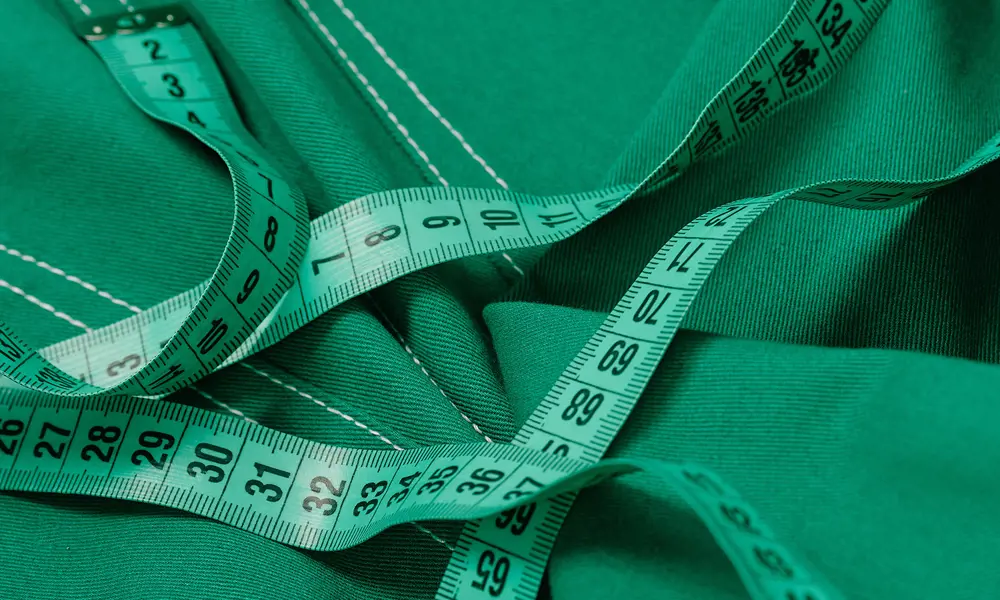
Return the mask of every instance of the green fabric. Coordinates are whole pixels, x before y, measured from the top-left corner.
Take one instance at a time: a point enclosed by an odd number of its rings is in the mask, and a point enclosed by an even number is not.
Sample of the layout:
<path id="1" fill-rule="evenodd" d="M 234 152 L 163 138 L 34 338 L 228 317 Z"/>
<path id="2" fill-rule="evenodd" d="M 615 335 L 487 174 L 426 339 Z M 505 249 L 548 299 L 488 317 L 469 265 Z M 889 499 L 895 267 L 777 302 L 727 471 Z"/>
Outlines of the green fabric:
<path id="1" fill-rule="evenodd" d="M 999 252 L 993 242 L 1000 168 L 990 166 L 914 205 L 882 214 L 787 202 L 763 215 L 722 259 L 609 456 L 697 460 L 726 477 L 776 530 L 849 598 L 983 598 L 1000 590 L 996 423 L 1000 414 Z M 783 110 L 726 155 L 695 166 L 663 191 L 631 202 L 567 242 L 504 257 L 473 257 L 415 273 L 337 309 L 247 362 L 272 380 L 237 365 L 221 371 L 197 386 L 227 406 L 271 427 L 329 444 L 388 449 L 370 428 L 401 447 L 484 439 L 508 441 L 656 249 L 689 219 L 727 201 L 837 177 L 922 179 L 944 175 L 1000 129 L 998 3 L 985 0 L 912 0 L 892 3 L 848 65 L 824 88 Z M 368 1 L 347 7 L 439 112 L 511 189 L 547 194 L 639 180 L 677 144 L 703 107 L 773 30 L 789 6 L 785 0 L 538 3 L 524 0 L 484 3 Z M 231 217 L 231 186 L 220 160 L 190 137 L 151 121 L 130 103 L 96 55 L 73 35 L 54 1 L 6 2 L 0 26 L 0 239 L 0 279 L 92 328 L 110 324 L 132 313 L 46 265 L 141 309 L 205 280 L 222 250 Z M 344 552 L 322 554 L 295 550 L 211 521 L 152 506 L 79 497 L 0 494 L 0 597 L 171 598 L 181 597 L 431 598 L 462 524 L 425 523 L 444 543 L 407 524 Z M 286 0 L 195 0 L 194 8 L 250 129 L 304 190 L 314 217 L 367 192 L 441 183 L 409 139 L 451 185 L 499 185 L 427 108 L 333 0 L 314 0 L 312 7 L 350 59 L 350 63 Z M 542 595 L 556 599 L 621 597 L 745 598 L 734 570 L 695 516 L 650 477 L 630 476 L 582 492 L 558 538 Z M 82 331 L 8 289 L 0 289 L 0 317 L 39 348 Z M 169 399 L 223 412 L 227 409 L 187 389 Z M 388 116 L 357 72 L 393 113 Z"/>

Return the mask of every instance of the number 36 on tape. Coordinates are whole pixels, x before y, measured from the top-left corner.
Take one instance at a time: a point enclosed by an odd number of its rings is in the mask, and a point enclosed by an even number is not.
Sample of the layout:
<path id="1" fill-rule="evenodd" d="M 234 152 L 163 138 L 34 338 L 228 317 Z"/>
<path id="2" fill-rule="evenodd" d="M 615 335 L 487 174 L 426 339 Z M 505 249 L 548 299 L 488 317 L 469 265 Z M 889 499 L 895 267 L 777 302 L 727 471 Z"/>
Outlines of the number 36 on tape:
<path id="1" fill-rule="evenodd" d="M 528 526 L 538 500 L 603 481 L 607 478 L 642 471 L 662 478 L 686 499 L 697 514 L 711 518 L 710 528 L 731 555 L 757 557 L 744 567 L 778 569 L 808 584 L 807 571 L 777 540 L 755 512 L 716 475 L 695 465 L 644 460 L 607 460 L 594 465 L 508 444 L 469 444 L 436 446 L 398 452 L 339 448 L 311 442 L 230 417 L 175 404 L 135 398 L 55 399 L 35 393 L 0 391 L 0 489 L 78 494 L 143 501 L 200 514 L 286 544 L 317 550 L 339 550 L 359 543 L 395 524 L 421 520 L 466 519 L 492 515 L 498 527 L 516 536 Z M 488 570 L 491 578 L 482 584 L 496 590 L 504 586 L 509 559 L 501 556 L 492 564 L 481 557 L 477 577 Z"/>

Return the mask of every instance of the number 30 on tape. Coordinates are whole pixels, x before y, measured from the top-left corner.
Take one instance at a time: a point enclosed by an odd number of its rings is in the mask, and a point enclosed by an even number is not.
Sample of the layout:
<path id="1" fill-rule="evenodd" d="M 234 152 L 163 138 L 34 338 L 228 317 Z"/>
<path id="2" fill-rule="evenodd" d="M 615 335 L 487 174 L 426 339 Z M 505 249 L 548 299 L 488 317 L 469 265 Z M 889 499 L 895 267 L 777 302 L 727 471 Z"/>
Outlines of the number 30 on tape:
<path id="1" fill-rule="evenodd" d="M 996 140 L 992 140 L 946 179 L 924 182 L 836 181 L 731 203 L 693 220 L 661 249 L 518 433 L 514 445 L 444 446 L 396 453 L 330 448 L 206 412 L 138 399 L 55 398 L 25 393 L 5 394 L 6 408 L 0 407 L 0 488 L 97 495 L 151 502 L 202 514 L 285 543 L 328 550 L 355 544 L 395 523 L 423 519 L 487 519 L 468 523 L 442 581 L 438 598 L 534 598 L 555 535 L 572 502 L 571 491 L 604 477 L 642 470 L 659 476 L 679 491 L 712 532 L 755 598 L 816 599 L 839 597 L 815 571 L 781 545 L 753 509 L 717 476 L 697 466 L 638 461 L 600 460 L 641 393 L 701 285 L 735 237 L 774 203 L 786 198 L 868 209 L 902 206 L 996 158 Z M 101 389 L 156 396 L 267 346 L 334 305 L 408 272 L 460 256 L 565 239 L 642 190 L 667 182 L 692 163 L 735 143 L 781 104 L 820 85 L 847 60 L 888 2 L 813 0 L 798 3 L 736 77 L 710 103 L 677 149 L 640 185 L 547 199 L 500 191 L 448 189 L 396 190 L 361 198 L 315 221 L 306 260 L 301 261 L 301 196 L 283 181 L 239 123 L 206 49 L 179 9 L 166 8 L 80 25 L 132 98 L 152 116 L 182 127 L 219 150 L 233 174 L 237 208 L 232 237 L 243 246 L 227 251 L 211 281 L 132 319 L 44 350 L 45 356 L 69 372 L 87 374 L 138 371 L 102 387 L 58 378 L 58 371 L 0 326 L 0 372 L 30 387 L 65 396 L 88 396 Z M 255 298 L 257 308 L 248 319 L 239 307 Z M 238 336 L 227 318 L 243 318 Z M 286 246 L 279 245 L 288 229 L 296 230 Z M 121 360 L 124 349 L 137 359 Z"/>

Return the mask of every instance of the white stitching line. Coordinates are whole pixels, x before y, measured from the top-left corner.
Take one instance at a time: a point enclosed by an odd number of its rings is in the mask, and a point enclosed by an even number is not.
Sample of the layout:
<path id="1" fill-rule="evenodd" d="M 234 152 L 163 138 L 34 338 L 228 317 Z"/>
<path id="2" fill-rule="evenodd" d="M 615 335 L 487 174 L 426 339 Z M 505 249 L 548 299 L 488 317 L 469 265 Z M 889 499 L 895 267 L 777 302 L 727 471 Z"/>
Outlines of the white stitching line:
<path id="1" fill-rule="evenodd" d="M 448 186 L 447 182 L 429 161 L 425 154 L 420 151 L 418 146 L 385 103 L 352 61 L 348 57 L 339 44 L 309 5 L 307 0 L 297 0 L 303 9 L 307 11 L 311 19 L 334 47 L 340 56 L 348 65 L 360 81 L 364 85 L 397 127 L 418 151 L 425 162 L 438 177 L 443 186 Z M 422 364 L 388 318 L 383 312 L 386 322 L 390 325 L 406 351 L 433 384 L 471 426 L 489 442 L 493 442 L 479 427 L 452 402 Z M 523 277 L 524 272 L 517 266 L 508 254 L 504 251 L 503 256 Z M 497 181 L 506 187 L 502 180 Z"/>
<path id="2" fill-rule="evenodd" d="M 367 430 L 374 435 L 392 446 L 396 450 L 401 451 L 404 450 L 377 432 L 360 423 L 347 415 L 330 407 L 292 386 L 288 385 L 257 369 L 245 363 L 238 363 L 277 384 L 313 401 L 327 410 L 344 418 Z M 42 302 L 33 296 L 26 294 L 22 290 L 0 279 L 0 286 L 5 287 L 47 310 L 54 313 L 57 317 L 67 320 L 74 325 L 89 331 L 93 331 L 81 322 L 55 310 L 52 306 Z M 260 424 L 253 419 L 248 417 L 242 412 L 218 400 L 211 395 L 191 384 L 192 389 L 215 404 L 246 421 L 255 424 Z M 454 552 L 455 548 L 428 529 L 416 523 L 410 523 L 413 527 L 425 533 L 435 540 Z"/>
<path id="3" fill-rule="evenodd" d="M 427 155 L 410 135 L 408 131 L 400 122 L 397 117 L 388 107 L 386 103 L 364 75 L 360 71 L 355 63 L 350 59 L 329 30 L 320 20 L 318 16 L 311 8 L 306 0 L 298 0 L 299 4 L 307 13 L 311 19 L 358 79 L 362 83 L 378 105 L 388 117 L 431 171 L 443 185 L 447 186 L 448 184 L 439 171 L 431 162 Z"/>
<path id="4" fill-rule="evenodd" d="M 446 129 L 457 139 L 468 154 L 504 189 L 508 189 L 508 185 L 486 162 L 428 99 L 417 86 L 387 53 L 377 40 L 356 17 L 352 11 L 345 6 L 342 0 L 334 0 L 341 11 L 354 25 L 358 30 L 373 47 L 383 60 L 411 90 L 417 98 Z"/>
<path id="5" fill-rule="evenodd" d="M 116 304 L 128 308 L 134 312 L 141 313 L 141 309 L 116 298 L 105 292 L 99 290 L 94 286 L 74 276 L 69 275 L 64 271 L 6 246 L 0 243 L 0 250 L 61 276 L 72 282 L 77 283 L 89 290 L 95 292 L 100 296 L 111 301 Z M 0 286 L 5 287 L 23 296 L 30 301 L 53 313 L 58 317 L 67 320 L 72 324 L 82 328 L 89 332 L 94 331 L 81 322 L 68 316 L 64 313 L 57 311 L 50 305 L 39 301 L 33 296 L 27 294 L 4 281 L 0 279 Z M 214 403 L 240 418 L 253 423 L 258 422 L 248 417 L 242 412 L 227 405 L 192 385 L 191 388 Z"/>
<path id="6" fill-rule="evenodd" d="M 300 4 L 348 66 L 415 151 L 443 186 L 449 185 L 437 168 L 408 132 L 378 93 L 356 66 L 305 0 L 298 0 Z M 456 137 L 471 156 L 480 163 L 501 187 L 508 189 L 507 184 L 497 175 L 438 111 L 427 100 L 401 70 L 396 69 L 397 72 L 445 127 Z M 379 433 L 338 410 L 331 407 L 309 395 L 245 363 L 238 363 L 273 382 L 294 392 L 366 430 L 399 451 L 404 450 Z M 136 313 L 142 313 L 140 309 L 99 290 L 94 286 L 49 265 L 17 252 L 22 258 L 97 293 L 103 297 Z M 461 415 L 487 442 L 492 442 L 447 396 L 430 375 L 396 330 L 401 343 L 412 358 L 434 385 Z M 192 385 L 192 389 L 211 401 L 246 421 L 258 423 L 240 411 L 231 407 Z M 87 326 L 63 313 L 55 311 L 54 307 L 38 301 L 34 296 L 26 295 L 23 291 L 19 293 L 31 301 L 78 326 L 91 331 Z M 430 530 L 416 523 L 410 523 L 417 529 L 427 534 L 453 552 L 455 548 Z M 507 253 L 503 251 L 502 255 L 520 275 L 524 277 L 524 273 Z M 92 10 L 81 0 L 74 0 L 84 14 L 90 16 Z M 21 290 L 0 279 L 0 283 L 17 293 Z M 135 10 L 126 0 L 119 0 L 130 12 Z M 14 255 L 7 247 L 0 245 L 3 250 Z M 357 26 L 362 25 L 355 20 Z"/>
<path id="7" fill-rule="evenodd" d="M 24 297 L 33 303 L 53 312 L 58 317 L 67 320 L 72 324 L 89 332 L 94 331 L 81 322 L 68 316 L 64 313 L 56 311 L 49 305 L 39 301 L 33 296 L 24 293 L 18 288 L 9 284 L 5 280 L 0 280 L 0 287 L 4 287 Z M 212 402 L 246 421 L 257 424 L 257 421 L 248 417 L 243 413 L 216 399 L 207 393 L 192 385 L 192 389 Z"/>
<path id="8" fill-rule="evenodd" d="M 468 422 L 477 433 L 483 437 L 486 442 L 493 443 L 492 439 L 456 405 L 435 380 L 424 366 L 398 330 L 389 318 L 373 299 L 369 296 L 375 309 L 379 312 L 394 334 L 403 348 L 432 384 L 438 389 L 441 394 L 453 407 L 461 416 L 464 420 Z"/>
<path id="9" fill-rule="evenodd" d="M 141 309 L 125 301 L 119 299 L 89 283 L 67 273 L 61 269 L 54 267 L 46 262 L 37 260 L 35 257 L 25 254 L 17 250 L 0 243 L 0 250 L 12 256 L 33 264 L 52 273 L 62 277 L 71 282 L 79 285 L 118 305 L 126 308 L 135 313 L 142 313 Z"/>
<path id="10" fill-rule="evenodd" d="M 401 451 L 404 450 L 381 434 L 342 412 L 325 404 L 306 393 L 301 391 L 246 363 L 240 361 L 240 365 L 275 383 L 308 399 L 332 413 L 338 415 L 370 433 L 391 446 L 394 450 Z M 56 316 L 90 332 L 93 330 L 81 322 L 60 311 L 56 311 L 52 306 L 39 300 L 35 297 L 8 283 L 0 278 L 0 287 L 4 287 L 23 297 L 33 303 L 51 312 Z M 213 403 L 245 421 L 256 424 L 260 424 L 242 412 L 217 399 L 192 384 L 192 389 Z M 428 529 L 416 523 L 410 523 L 416 528 L 426 533 L 433 539 L 454 552 L 455 548 Z M 41 267 L 41 263 L 31 260 L 37 264 Z M 65 272 L 59 270 L 61 274 L 65 276 Z"/>
<path id="11" fill-rule="evenodd" d="M 447 186 L 448 182 L 442 177 L 438 169 L 430 162 L 429 158 L 389 109 L 386 103 L 346 54 L 326 27 L 320 22 L 318 17 L 305 0 L 299 0 L 300 3 L 354 73 L 417 153 L 443 186 Z M 342 412 L 289 385 L 243 362 L 239 364 L 275 383 L 292 391 L 312 401 L 332 413 L 338 415 L 374 435 L 398 451 L 404 450 L 384 436 Z M 90 290 L 115 303 L 138 313 L 143 312 L 136 307 L 118 299 L 75 277 L 69 276 L 61 270 L 10 249 L 0 243 L 0 248 L 7 252 L 59 275 Z M 81 322 L 55 310 L 52 306 L 45 303 L 0 279 L 0 284 L 51 312 L 56 316 L 85 329 L 89 332 L 91 329 Z M 205 398 L 246 421 L 257 424 L 258 422 L 248 417 L 240 411 L 231 407 L 191 384 L 190 387 Z M 453 552 L 455 548 L 432 531 L 416 523 L 410 523 L 413 527 L 423 532 Z M 80 0 L 74 0 L 84 14 L 90 17 L 91 9 Z M 128 4 L 127 0 L 119 0 L 130 12 L 135 10 Z M 523 276 L 523 273 L 504 252 L 504 256 Z M 497 182 L 506 187 L 501 180 Z M 419 364 L 414 354 L 413 359 Z M 462 416 L 471 422 L 464 414 Z M 427 372 L 421 365 L 421 369 Z M 478 427 L 472 425 L 478 431 Z"/>
<path id="12" fill-rule="evenodd" d="M 439 390 L 442 395 L 459 413 L 464 420 L 468 422 L 477 433 L 483 437 L 486 442 L 493 443 L 493 440 L 454 403 L 445 393 L 441 387 L 430 374 L 415 354 L 414 352 L 399 333 L 391 322 L 387 321 L 396 334 L 405 351 L 409 354 L 413 361 L 420 369 L 434 386 Z"/>
<path id="13" fill-rule="evenodd" d="M 387 53 L 377 40 L 345 5 L 342 0 L 334 0 L 341 12 L 348 18 L 382 58 L 385 63 L 404 81 L 417 98 L 461 144 L 468 154 L 504 189 L 509 189 L 508 185 L 485 161 L 453 126 L 426 97 L 417 86 Z M 322 30 L 344 60 L 348 60 L 346 54 L 321 22 L 315 12 L 308 8 L 307 0 L 299 0 L 312 19 Z M 387 113 L 387 108 L 357 69 L 352 61 L 348 61 L 349 66 L 359 77 Z M 522 278 L 526 275 L 507 252 L 501 252 L 501 255 Z M 389 116 L 411 142 L 415 144 L 390 111 Z M 438 177 L 443 185 L 448 185 L 425 157 L 421 155 Z"/>
<path id="14" fill-rule="evenodd" d="M 447 547 L 450 551 L 454 552 L 456 548 L 438 536 L 432 531 L 422 526 L 415 522 L 410 523 L 417 529 L 426 533 L 436 541 Z"/>
<path id="15" fill-rule="evenodd" d="M 69 316 L 69 315 L 61 311 L 56 310 L 52 305 L 42 301 L 36 297 L 27 293 L 19 287 L 13 285 L 0 278 L 0 287 L 3 287 L 24 298 L 30 302 L 48 311 L 57 317 L 66 321 L 75 326 L 83 329 L 90 333 L 92 329 L 82 322 Z"/>
<path id="16" fill-rule="evenodd" d="M 502 257 L 508 261 L 521 277 L 525 277 L 525 273 L 506 252 L 501 252 Z"/>
<path id="17" fill-rule="evenodd" d="M 81 10 L 86 16 L 90 16 L 92 14 L 90 8 L 81 0 L 74 0 L 75 3 Z"/>
<path id="18" fill-rule="evenodd" d="M 356 419 L 328 405 L 322 401 L 299 389 L 276 378 L 271 375 L 244 362 L 239 362 L 240 365 L 267 379 L 272 382 L 293 392 L 304 398 L 309 400 L 331 413 L 339 416 L 358 427 L 366 431 L 392 447 L 396 450 L 400 451 L 404 450 L 377 431 L 360 422 Z"/>
<path id="19" fill-rule="evenodd" d="M 277 384 L 294 392 L 316 403 L 330 412 L 338 415 L 366 430 L 399 451 L 404 450 L 385 437 L 349 416 L 325 404 L 306 393 L 271 376 L 245 363 L 238 363 L 241 365 Z M 30 295 L 0 279 L 0 286 L 5 287 L 47 310 L 79 327 L 89 331 L 93 331 L 81 322 L 55 310 L 52 306 L 42 302 Z M 248 417 L 242 412 L 218 400 L 211 395 L 191 384 L 192 389 L 210 401 L 247 422 L 260 424 L 253 419 Z M 416 523 L 410 523 L 415 527 L 446 547 L 452 552 L 456 549 L 451 545 L 428 529 Z"/>
<path id="20" fill-rule="evenodd" d="M 361 72 L 349 57 L 310 6 L 307 0 L 298 0 L 300 5 L 342 58 L 397 127 L 416 149 L 425 162 L 438 177 L 443 186 L 450 185 L 443 178 L 405 129 Z M 385 321 L 392 329 L 404 349 L 425 375 L 462 417 L 480 435 L 489 443 L 494 441 L 458 407 L 447 395 L 430 374 L 390 320 L 369 295 L 375 308 L 381 313 Z M 462 137 L 424 97 L 425 104 L 442 122 L 472 153 L 502 187 L 507 190 L 507 184 L 496 176 L 495 172 L 465 143 Z M 343 4 L 339 0 L 335 0 L 341 9 L 370 40 L 385 59 L 391 60 L 374 38 Z M 388 64 L 396 70 L 397 74 L 407 82 L 416 93 L 422 95 L 405 73 L 397 68 L 394 61 Z M 501 254 L 522 277 L 526 274 L 505 251 Z"/>
<path id="21" fill-rule="evenodd" d="M 321 401 L 302 391 L 277 379 L 272 376 L 249 365 L 241 362 L 239 364 L 264 377 L 276 384 L 286 388 L 312 401 L 330 412 L 339 416 L 374 435 L 397 450 L 403 449 L 396 445 L 378 432 L 361 423 L 352 417 L 334 408 L 330 407 Z M 40 300 L 34 296 L 26 293 L 20 288 L 0 279 L 0 287 L 6 288 L 72 324 L 89 332 L 94 331 L 82 322 L 69 316 L 65 313 L 58 311 L 51 305 Z M 243 413 L 214 398 L 201 390 L 194 388 L 197 392 L 240 418 L 254 422 Z"/>
<path id="22" fill-rule="evenodd" d="M 52 306 L 40 301 L 35 297 L 25 293 L 21 289 L 11 285 L 4 280 L 0 280 L 0 287 L 4 287 L 24 297 L 31 302 L 51 312 L 58 317 L 68 321 L 72 324 L 89 332 L 94 331 L 81 322 L 59 311 L 55 311 Z M 243 413 L 216 399 L 207 393 L 192 385 L 192 389 L 212 402 L 246 421 L 257 424 L 257 421 L 248 417 Z"/>
<path id="23" fill-rule="evenodd" d="M 275 383 L 311 400 L 325 409 L 350 421 L 392 446 L 396 450 L 401 451 L 404 450 L 377 432 L 371 429 L 345 414 L 328 406 L 322 402 L 303 392 L 245 363 L 238 363 Z M 42 302 L 33 296 L 26 294 L 22 290 L 0 279 L 0 286 L 5 287 L 47 310 L 54 313 L 57 317 L 65 319 L 73 324 L 90 332 L 92 330 L 81 322 L 55 310 L 52 306 Z M 247 422 L 260 424 L 253 419 L 248 417 L 242 412 L 218 400 L 211 395 L 191 384 L 192 389 L 212 402 Z M 411 523 L 412 526 L 428 535 L 434 540 L 447 547 L 450 551 L 454 552 L 455 548 L 430 530 L 416 523 Z"/>
<path id="24" fill-rule="evenodd" d="M 361 423 L 352 417 L 328 405 L 308 394 L 248 364 L 240 362 L 240 365 L 269 380 L 276 384 L 296 393 L 301 396 L 310 400 L 330 412 L 339 416 L 374 435 L 397 450 L 404 450 L 378 432 Z M 84 329 L 89 332 L 94 331 L 83 323 L 56 309 L 51 305 L 41 301 L 36 297 L 26 293 L 20 288 L 12 285 L 0 278 L 0 286 L 8 289 L 76 326 Z M 196 391 L 214 403 L 224 408 L 233 414 L 243 419 L 256 423 L 242 412 L 227 405 L 203 391 L 191 386 Z"/>

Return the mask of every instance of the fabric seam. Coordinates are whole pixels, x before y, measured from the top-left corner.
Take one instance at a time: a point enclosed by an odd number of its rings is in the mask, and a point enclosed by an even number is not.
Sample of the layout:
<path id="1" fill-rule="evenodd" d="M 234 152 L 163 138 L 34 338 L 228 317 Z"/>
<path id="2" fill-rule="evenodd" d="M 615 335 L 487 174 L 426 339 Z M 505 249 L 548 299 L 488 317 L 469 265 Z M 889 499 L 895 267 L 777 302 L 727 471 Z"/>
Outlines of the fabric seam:
<path id="1" fill-rule="evenodd" d="M 362 84 L 368 93 L 375 101 L 377 105 L 398 130 L 440 183 L 445 186 L 450 185 L 419 145 L 395 114 L 388 107 L 386 102 L 346 52 L 310 5 L 308 0 L 296 0 L 316 27 L 320 31 L 354 75 L 358 82 Z M 521 277 L 525 275 L 524 271 L 507 252 L 503 251 L 499 253 Z M 497 176 L 494 170 L 492 177 L 503 188 L 508 189 L 506 182 Z M 443 120 L 441 124 L 447 123 L 446 127 L 451 125 L 442 115 L 439 120 Z M 464 138 L 452 127 L 459 140 L 464 142 Z M 404 81 L 412 83 L 406 75 L 400 71 Z M 358 20 L 357 24 L 365 31 L 364 27 Z M 481 164 L 492 170 L 483 160 Z M 474 157 L 479 155 L 472 151 Z"/>
<path id="2" fill-rule="evenodd" d="M 411 136 L 406 128 L 389 108 L 386 102 L 368 80 L 349 56 L 309 4 L 308 0 L 297 0 L 298 3 L 340 57 L 374 100 L 378 106 L 386 115 L 400 133 L 442 185 L 447 187 L 448 183 L 443 177 L 438 169 L 430 160 L 427 154 Z"/>
<path id="3" fill-rule="evenodd" d="M 49 272 L 62 277 L 71 282 L 79 285 L 118 305 L 128 309 L 137 314 L 143 312 L 139 308 L 123 300 L 117 298 L 105 291 L 98 288 L 94 285 L 75 276 L 69 275 L 61 269 L 54 267 L 46 262 L 37 260 L 35 257 L 22 253 L 17 250 L 0 243 L 0 250 L 11 256 L 18 258 L 24 261 L 35 265 Z"/>
<path id="4" fill-rule="evenodd" d="M 493 443 L 493 441 L 476 423 L 471 420 L 444 391 L 429 372 L 403 337 L 401 333 L 388 316 L 375 301 L 375 299 L 369 294 L 369 298 L 373 306 L 376 310 L 383 318 L 402 347 L 431 383 L 461 416 L 464 420 L 470 424 L 474 431 L 484 438 L 487 443 Z"/>
<path id="5" fill-rule="evenodd" d="M 351 21 L 354 26 L 372 46 L 382 59 L 408 87 L 418 100 L 446 129 L 454 138 L 458 140 L 463 148 L 484 170 L 499 185 L 504 189 L 509 189 L 508 185 L 486 161 L 475 150 L 464 137 L 442 114 L 421 91 L 418 87 L 388 54 L 384 48 L 348 7 L 340 0 L 334 0 L 341 12 Z"/>
<path id="6" fill-rule="evenodd" d="M 419 146 L 394 114 L 389 109 L 385 102 L 356 65 L 349 57 L 326 26 L 312 9 L 307 0 L 297 0 L 298 4 L 306 11 L 309 17 L 326 38 L 354 74 L 396 126 L 399 131 L 404 135 L 414 148 L 419 150 Z M 372 303 L 381 314 L 406 352 L 425 375 L 435 388 L 437 388 L 464 420 L 468 422 L 476 432 L 488 442 L 494 441 L 456 405 L 429 373 L 402 335 L 385 313 L 380 309 L 372 296 L 367 294 Z M 448 183 L 430 162 L 425 153 L 420 151 L 419 155 L 438 177 L 443 186 L 448 187 Z M 521 277 L 525 275 L 524 271 L 517 265 L 507 252 L 500 252 L 502 256 L 517 272 Z M 497 182 L 507 190 L 506 183 L 497 178 Z M 503 272 L 498 270 L 503 278 Z"/>
<path id="7" fill-rule="evenodd" d="M 351 423 L 389 445 L 394 449 L 401 452 L 403 448 L 397 445 L 379 432 L 362 423 L 353 417 L 331 406 L 294 386 L 283 381 L 264 371 L 244 362 L 239 362 L 238 364 L 250 370 L 256 374 L 283 388 L 295 393 L 301 397 L 310 401 L 321 407 L 332 414 L 336 415 Z"/>
<path id="8" fill-rule="evenodd" d="M 0 286 L 20 296 L 35 305 L 51 313 L 58 318 L 68 322 L 72 325 L 83 329 L 89 332 L 94 331 L 84 323 L 70 316 L 66 313 L 58 310 L 52 305 L 41 300 L 35 296 L 26 292 L 21 288 L 11 284 L 5 280 L 0 279 Z"/>

